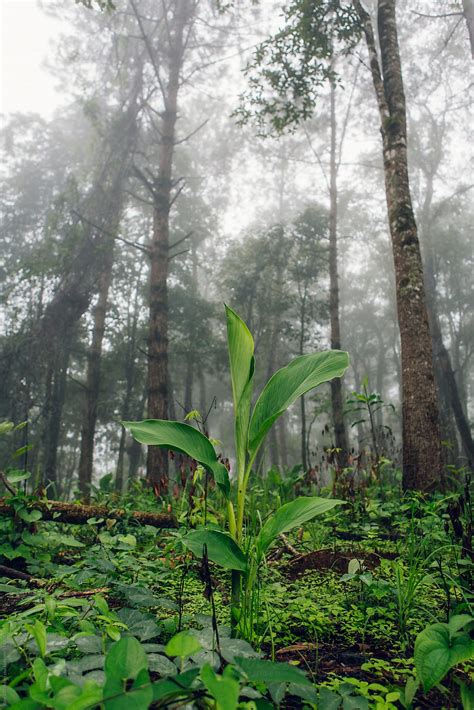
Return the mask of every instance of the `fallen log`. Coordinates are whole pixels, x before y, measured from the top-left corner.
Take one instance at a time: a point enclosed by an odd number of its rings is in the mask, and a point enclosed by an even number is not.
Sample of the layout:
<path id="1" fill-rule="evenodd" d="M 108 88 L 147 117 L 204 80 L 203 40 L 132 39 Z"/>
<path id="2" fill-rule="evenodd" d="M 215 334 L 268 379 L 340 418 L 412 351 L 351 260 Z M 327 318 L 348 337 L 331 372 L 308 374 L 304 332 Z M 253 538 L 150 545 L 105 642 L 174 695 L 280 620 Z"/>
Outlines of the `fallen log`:
<path id="1" fill-rule="evenodd" d="M 27 510 L 39 510 L 42 514 L 42 520 L 75 524 L 84 524 L 91 518 L 101 518 L 115 520 L 128 519 L 133 520 L 142 525 L 148 525 L 158 528 L 178 528 L 176 517 L 169 513 L 156 513 L 141 511 L 128 511 L 124 509 L 112 509 L 105 506 L 95 505 L 87 505 L 50 500 L 31 500 L 26 502 Z M 15 516 L 15 509 L 9 502 L 9 498 L 0 498 L 0 514 Z"/>

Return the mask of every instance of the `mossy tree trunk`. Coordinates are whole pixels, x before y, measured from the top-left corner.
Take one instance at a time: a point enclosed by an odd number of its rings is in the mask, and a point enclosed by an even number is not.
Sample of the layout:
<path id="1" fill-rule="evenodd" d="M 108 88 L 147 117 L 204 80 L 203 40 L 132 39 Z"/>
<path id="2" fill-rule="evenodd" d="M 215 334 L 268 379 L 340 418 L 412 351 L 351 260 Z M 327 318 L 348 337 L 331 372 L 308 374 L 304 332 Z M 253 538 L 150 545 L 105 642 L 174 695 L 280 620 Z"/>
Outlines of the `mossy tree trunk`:
<path id="1" fill-rule="evenodd" d="M 354 4 L 361 20 L 369 53 L 370 67 L 380 115 L 382 135 L 386 198 L 395 269 L 397 308 L 401 343 L 403 467 L 403 489 L 432 490 L 443 483 L 443 472 L 438 402 L 435 381 L 431 338 L 425 296 L 423 271 L 420 247 L 412 204 L 408 177 L 406 109 L 398 41 L 395 0 L 378 0 L 378 28 L 381 68 L 370 16 L 363 8 L 359 0 L 355 0 Z"/>

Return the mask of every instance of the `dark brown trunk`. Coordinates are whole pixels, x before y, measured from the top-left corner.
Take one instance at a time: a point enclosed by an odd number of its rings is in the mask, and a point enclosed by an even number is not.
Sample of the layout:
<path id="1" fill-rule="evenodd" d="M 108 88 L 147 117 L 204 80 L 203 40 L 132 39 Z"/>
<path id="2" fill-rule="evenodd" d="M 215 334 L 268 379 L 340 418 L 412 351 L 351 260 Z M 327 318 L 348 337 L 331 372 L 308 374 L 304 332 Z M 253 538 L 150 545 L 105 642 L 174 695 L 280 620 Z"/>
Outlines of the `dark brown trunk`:
<path id="1" fill-rule="evenodd" d="M 108 253 L 104 255 L 103 270 L 99 280 L 99 291 L 97 304 L 94 311 L 94 320 L 92 340 L 88 356 L 85 396 L 78 474 L 79 480 L 79 491 L 82 499 L 87 503 L 90 499 L 93 465 L 94 444 L 100 388 L 101 372 L 101 360 L 110 285 L 112 280 L 113 254 L 113 242 Z"/>
<path id="2" fill-rule="evenodd" d="M 177 0 L 172 20 L 169 24 L 168 69 L 168 79 L 163 98 L 165 105 L 161 119 L 158 174 L 154 182 L 154 210 L 153 235 L 150 247 L 150 314 L 148 356 L 148 418 L 168 419 L 168 293 L 169 217 L 171 206 L 172 174 L 180 78 L 185 49 L 184 31 L 193 11 L 193 6 L 190 0 Z M 147 458 L 147 482 L 160 494 L 165 494 L 168 489 L 168 452 L 158 447 L 149 446 Z"/>
<path id="3" fill-rule="evenodd" d="M 432 348 L 425 297 L 422 262 L 408 179 L 406 116 L 405 100 L 400 61 L 394 0 L 378 0 L 378 25 L 382 70 L 381 74 L 370 17 L 358 0 L 354 1 L 362 21 L 366 38 L 374 87 L 380 112 L 387 207 L 394 259 L 397 305 L 401 344 L 402 390 L 403 484 L 404 489 L 431 490 L 443 484 L 443 471 L 438 403 L 435 383 Z"/>
<path id="4" fill-rule="evenodd" d="M 336 144 L 337 125 L 336 118 L 335 96 L 336 88 L 332 81 L 330 95 L 331 117 L 330 162 L 330 201 L 329 224 L 329 268 L 330 290 L 330 317 L 331 349 L 341 349 L 340 323 L 339 312 L 339 286 L 337 246 L 337 215 L 338 202 L 337 179 Z M 331 382 L 331 391 L 332 413 L 334 431 L 335 447 L 341 450 L 338 456 L 339 465 L 343 467 L 347 465 L 348 449 L 348 442 L 344 418 L 344 413 L 342 382 L 341 378 L 334 378 Z"/>

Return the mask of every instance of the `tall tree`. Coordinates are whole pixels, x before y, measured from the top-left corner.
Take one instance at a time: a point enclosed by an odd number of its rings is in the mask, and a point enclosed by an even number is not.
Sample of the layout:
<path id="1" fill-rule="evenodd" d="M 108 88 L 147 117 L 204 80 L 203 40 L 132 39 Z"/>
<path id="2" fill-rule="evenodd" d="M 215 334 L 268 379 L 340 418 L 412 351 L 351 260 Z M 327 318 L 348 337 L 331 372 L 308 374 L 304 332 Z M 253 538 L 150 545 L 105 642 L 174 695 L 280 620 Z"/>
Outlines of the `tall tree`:
<path id="1" fill-rule="evenodd" d="M 294 2 L 286 11 L 287 26 L 259 47 L 253 69 L 260 70 L 260 75 L 251 79 L 257 90 L 250 93 L 250 108 L 243 106 L 243 119 L 256 112 L 261 120 L 270 120 L 276 130 L 281 130 L 309 117 L 313 111 L 318 95 L 318 87 L 324 82 L 334 80 L 333 57 L 336 48 L 346 54 L 354 49 L 362 32 L 366 39 L 371 73 L 379 110 L 383 147 L 386 201 L 395 266 L 395 277 L 398 317 L 401 338 L 402 386 L 403 484 L 405 489 L 429 490 L 441 484 L 443 475 L 438 405 L 434 374 L 431 340 L 425 298 L 422 262 L 408 179 L 406 111 L 394 0 L 378 0 L 377 8 L 380 63 L 371 18 L 359 0 L 350 2 L 319 0 L 312 4 Z M 262 81 L 269 83 L 275 94 L 268 100 L 268 93 L 261 91 Z M 292 62 L 287 61 L 288 52 L 292 57 Z M 273 70 L 276 64 L 281 71 Z"/>
<path id="2" fill-rule="evenodd" d="M 153 203 L 153 231 L 149 247 L 150 275 L 148 361 L 148 418 L 167 419 L 169 403 L 168 338 L 168 283 L 170 248 L 170 210 L 180 190 L 173 195 L 174 188 L 180 183 L 173 182 L 173 161 L 176 142 L 176 124 L 178 117 L 178 96 L 182 81 L 182 72 L 196 5 L 195 0 L 176 0 L 163 8 L 163 15 L 156 21 L 144 20 L 134 0 L 129 0 L 142 36 L 161 96 L 163 107 L 158 113 L 159 125 L 154 124 L 158 135 L 158 148 L 157 169 L 146 173 L 136 166 L 134 171 L 151 195 Z M 147 481 L 159 493 L 168 489 L 168 453 L 163 448 L 150 446 L 147 455 Z"/>
<path id="3" fill-rule="evenodd" d="M 378 0 L 378 29 L 381 67 L 370 16 L 358 0 L 353 0 L 363 28 L 369 55 L 371 73 L 379 111 L 382 137 L 386 194 L 389 223 L 394 259 L 398 318 L 401 342 L 402 393 L 403 481 L 404 489 L 430 490 L 442 483 L 443 471 L 438 402 L 435 382 L 432 347 L 425 295 L 422 261 L 408 178 L 406 109 L 399 49 L 395 0 Z"/>
<path id="4" fill-rule="evenodd" d="M 330 81 L 330 176 L 329 193 L 330 199 L 329 222 L 329 267 L 330 289 L 330 328 L 331 348 L 341 350 L 339 291 L 338 254 L 338 196 L 337 175 L 340 163 L 337 159 L 337 129 L 336 106 L 336 89 L 335 80 Z M 330 382 L 331 389 L 332 409 L 335 443 L 335 447 L 340 449 L 340 463 L 343 467 L 347 462 L 349 447 L 344 418 L 344 409 L 342 383 L 341 378 L 335 378 Z"/>

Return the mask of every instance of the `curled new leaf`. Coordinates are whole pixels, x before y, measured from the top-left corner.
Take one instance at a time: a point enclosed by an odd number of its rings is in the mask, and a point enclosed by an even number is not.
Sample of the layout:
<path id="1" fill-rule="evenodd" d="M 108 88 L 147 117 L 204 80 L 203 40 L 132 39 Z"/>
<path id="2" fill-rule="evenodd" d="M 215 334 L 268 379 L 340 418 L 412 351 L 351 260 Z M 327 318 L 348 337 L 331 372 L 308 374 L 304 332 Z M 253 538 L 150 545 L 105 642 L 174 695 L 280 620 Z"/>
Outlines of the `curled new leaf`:
<path id="1" fill-rule="evenodd" d="M 239 472 L 245 464 L 247 437 L 253 388 L 254 366 L 254 343 L 253 338 L 246 324 L 233 310 L 226 306 L 227 336 L 234 406 L 235 432 L 235 445 Z"/>

